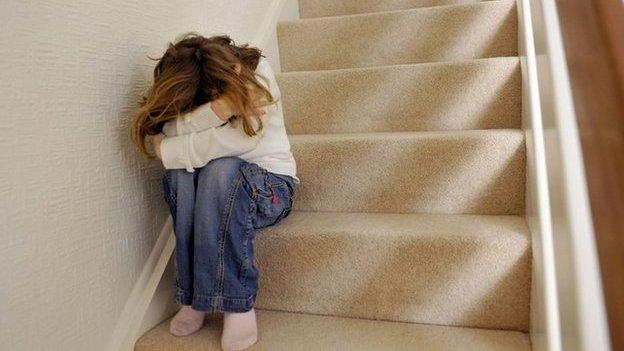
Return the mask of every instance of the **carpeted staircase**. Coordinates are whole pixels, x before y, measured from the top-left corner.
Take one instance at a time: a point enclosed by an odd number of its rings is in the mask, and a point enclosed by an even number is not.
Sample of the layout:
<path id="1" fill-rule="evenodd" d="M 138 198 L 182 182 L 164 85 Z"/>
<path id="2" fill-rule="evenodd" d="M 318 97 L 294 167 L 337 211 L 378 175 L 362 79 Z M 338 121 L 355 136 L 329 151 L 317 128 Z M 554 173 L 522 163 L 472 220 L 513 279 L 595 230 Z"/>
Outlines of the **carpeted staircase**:
<path id="1" fill-rule="evenodd" d="M 517 51 L 517 22 L 515 1 L 421 0 L 299 0 L 302 20 L 279 24 L 278 35 L 283 72 L 279 77 L 287 127 L 302 181 L 292 214 L 278 225 L 256 233 L 257 263 L 261 273 L 258 301 L 260 340 L 251 350 L 530 350 L 528 333 L 531 274 L 531 240 L 523 217 L 525 186 L 525 143 L 521 125 L 521 74 Z M 136 351 L 179 351 L 219 350 L 220 321 L 214 317 L 201 332 L 181 339 L 167 334 L 167 321 L 143 336 L 136 345 Z"/>

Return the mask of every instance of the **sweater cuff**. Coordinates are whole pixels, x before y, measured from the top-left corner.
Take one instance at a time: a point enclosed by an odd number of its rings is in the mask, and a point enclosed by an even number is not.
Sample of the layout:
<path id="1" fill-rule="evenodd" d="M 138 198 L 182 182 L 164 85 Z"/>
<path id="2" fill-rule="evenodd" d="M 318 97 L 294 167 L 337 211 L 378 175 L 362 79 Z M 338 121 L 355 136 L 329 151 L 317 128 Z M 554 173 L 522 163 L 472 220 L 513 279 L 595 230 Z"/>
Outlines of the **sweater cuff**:
<path id="1" fill-rule="evenodd" d="M 190 172 L 194 171 L 188 151 L 189 149 L 189 135 L 179 135 L 181 136 L 167 137 L 161 141 L 160 148 L 163 166 L 167 169 L 185 169 Z"/>

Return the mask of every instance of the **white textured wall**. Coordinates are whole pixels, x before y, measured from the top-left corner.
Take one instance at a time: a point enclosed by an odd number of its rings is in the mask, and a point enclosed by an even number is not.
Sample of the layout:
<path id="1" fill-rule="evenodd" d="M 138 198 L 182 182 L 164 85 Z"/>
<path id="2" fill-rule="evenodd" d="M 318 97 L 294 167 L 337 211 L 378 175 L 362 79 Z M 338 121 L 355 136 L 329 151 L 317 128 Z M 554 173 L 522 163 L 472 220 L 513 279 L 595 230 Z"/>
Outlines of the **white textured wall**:
<path id="1" fill-rule="evenodd" d="M 167 42 L 184 31 L 195 30 L 205 34 L 225 32 L 240 40 L 250 40 L 270 0 L 181 0 L 177 1 L 157 0 L 148 2 L 81 0 L 74 1 L 52 0 L 45 1 L 1 0 L 0 5 L 0 109 L 2 126 L 0 132 L 0 349 L 15 351 L 64 351 L 103 350 L 166 215 L 160 185 L 161 169 L 159 164 L 144 162 L 132 148 L 127 130 L 130 114 L 150 78 L 152 65 L 145 55 L 159 55 Z"/>

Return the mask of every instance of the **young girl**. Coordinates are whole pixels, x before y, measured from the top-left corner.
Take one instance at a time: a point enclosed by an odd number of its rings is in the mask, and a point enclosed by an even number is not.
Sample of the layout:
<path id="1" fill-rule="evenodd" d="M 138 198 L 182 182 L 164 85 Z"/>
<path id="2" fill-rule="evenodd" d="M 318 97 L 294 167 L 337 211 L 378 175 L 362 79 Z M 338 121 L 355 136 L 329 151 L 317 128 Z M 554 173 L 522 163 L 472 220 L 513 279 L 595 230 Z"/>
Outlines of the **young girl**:
<path id="1" fill-rule="evenodd" d="M 154 83 L 137 112 L 132 125 L 132 137 L 141 152 L 149 158 L 159 157 L 166 169 L 163 180 L 164 194 L 174 221 L 177 301 L 183 306 L 170 323 L 170 332 L 178 337 L 188 335 L 202 328 L 206 312 L 224 312 L 224 323 L 221 343 L 223 350 L 243 350 L 257 341 L 256 317 L 253 308 L 258 288 L 258 271 L 254 264 L 254 231 L 277 223 L 291 213 L 295 185 L 300 183 L 296 173 L 296 166 L 285 130 L 282 109 L 278 102 L 280 92 L 271 68 L 258 49 L 235 45 L 228 36 L 206 37 L 190 33 L 168 48 L 154 69 Z"/>

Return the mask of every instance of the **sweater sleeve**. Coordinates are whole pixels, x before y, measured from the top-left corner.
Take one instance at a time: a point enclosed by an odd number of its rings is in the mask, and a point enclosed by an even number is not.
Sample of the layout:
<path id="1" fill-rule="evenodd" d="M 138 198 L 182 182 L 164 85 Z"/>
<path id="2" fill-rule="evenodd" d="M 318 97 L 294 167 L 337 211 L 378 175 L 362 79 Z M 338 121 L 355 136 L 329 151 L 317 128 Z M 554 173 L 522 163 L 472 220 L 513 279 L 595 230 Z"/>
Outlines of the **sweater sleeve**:
<path id="1" fill-rule="evenodd" d="M 239 156 L 255 149 L 259 144 L 263 134 L 252 137 L 245 134 L 242 128 L 234 128 L 228 123 L 221 120 L 212 110 L 209 102 L 189 113 L 176 119 L 178 135 L 167 137 L 161 142 L 160 148 L 163 164 L 166 169 L 185 169 L 191 173 L 196 168 L 202 167 L 213 159 L 228 156 Z M 262 57 L 257 70 L 260 75 L 260 83 L 269 89 L 274 98 L 279 99 L 280 95 L 274 74 L 268 62 Z M 269 117 L 278 110 L 277 103 L 264 108 L 266 114 L 260 117 L 266 129 Z"/>
<path id="2" fill-rule="evenodd" d="M 184 132 L 188 133 L 209 128 L 216 127 L 222 125 L 227 122 L 218 117 L 214 112 L 211 106 L 212 102 L 207 102 L 192 111 L 181 116 L 181 122 L 185 125 Z"/>
<path id="3" fill-rule="evenodd" d="M 194 172 L 194 168 L 202 167 L 212 160 L 216 158 L 228 156 L 239 156 L 256 148 L 260 141 L 262 134 L 252 137 L 248 136 L 241 128 L 235 127 L 228 124 L 215 127 L 192 133 L 170 137 L 163 139 L 160 146 L 163 164 L 166 169 L 185 169 L 190 172 Z"/>
<path id="4" fill-rule="evenodd" d="M 185 113 L 165 123 L 162 132 L 168 137 L 190 133 L 222 125 L 228 122 L 219 118 L 212 109 L 210 101 L 204 104 L 199 106 L 193 110 Z"/>

